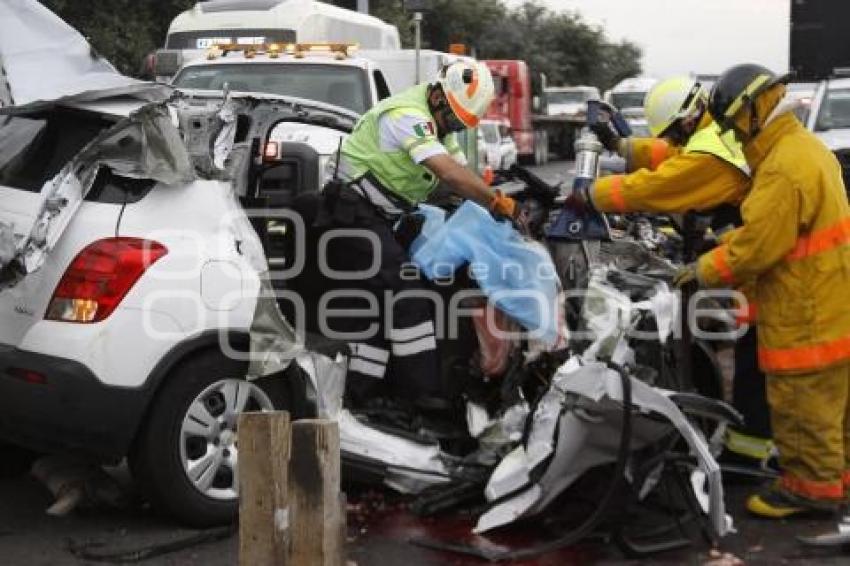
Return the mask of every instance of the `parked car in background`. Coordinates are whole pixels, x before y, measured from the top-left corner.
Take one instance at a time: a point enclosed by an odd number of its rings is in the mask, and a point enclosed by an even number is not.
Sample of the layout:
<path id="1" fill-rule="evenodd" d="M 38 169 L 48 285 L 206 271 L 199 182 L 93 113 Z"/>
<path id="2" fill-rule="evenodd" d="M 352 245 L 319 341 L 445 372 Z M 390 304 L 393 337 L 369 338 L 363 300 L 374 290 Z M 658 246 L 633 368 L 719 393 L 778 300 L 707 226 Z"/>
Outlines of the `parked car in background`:
<path id="1" fill-rule="evenodd" d="M 786 98 L 798 104 L 794 111 L 795 114 L 804 125 L 807 124 L 813 98 L 816 90 L 818 86 L 818 82 L 796 82 L 787 84 Z"/>
<path id="2" fill-rule="evenodd" d="M 510 134 L 509 127 L 497 121 L 489 120 L 482 120 L 478 126 L 479 152 L 479 165 L 488 166 L 495 170 L 506 170 L 517 162 L 517 146 Z"/>
<path id="3" fill-rule="evenodd" d="M 601 99 L 600 91 L 595 87 L 589 86 L 565 86 L 563 87 L 546 87 L 544 91 L 546 103 L 546 114 L 551 116 L 556 115 L 564 115 L 576 118 L 584 119 L 586 116 L 587 100 Z"/>
<path id="4" fill-rule="evenodd" d="M 834 152 L 841 164 L 846 188 L 850 183 L 850 78 L 837 78 L 823 81 L 818 85 L 813 97 L 808 115 L 805 122 L 806 126 Z"/>

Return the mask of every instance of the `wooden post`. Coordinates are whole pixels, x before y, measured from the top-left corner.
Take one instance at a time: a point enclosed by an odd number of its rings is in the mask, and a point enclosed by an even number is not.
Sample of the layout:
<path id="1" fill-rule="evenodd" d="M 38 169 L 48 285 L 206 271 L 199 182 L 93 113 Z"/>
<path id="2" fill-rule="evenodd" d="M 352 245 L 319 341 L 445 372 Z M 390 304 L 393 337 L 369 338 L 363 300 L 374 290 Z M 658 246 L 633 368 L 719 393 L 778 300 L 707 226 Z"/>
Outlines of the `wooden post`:
<path id="1" fill-rule="evenodd" d="M 329 420 L 299 420 L 292 425 L 292 459 L 290 463 L 290 507 L 292 511 L 292 535 L 290 564 L 300 566 L 343 566 L 345 562 L 345 500 L 340 491 L 340 450 L 339 431 L 337 423 Z"/>
<path id="2" fill-rule="evenodd" d="M 287 564 L 290 536 L 290 517 L 288 472 L 290 452 L 290 418 L 287 412 L 275 412 L 253 413 L 240 414 L 238 425 L 239 445 L 240 538 L 239 561 L 240 566 L 282 566 Z"/>

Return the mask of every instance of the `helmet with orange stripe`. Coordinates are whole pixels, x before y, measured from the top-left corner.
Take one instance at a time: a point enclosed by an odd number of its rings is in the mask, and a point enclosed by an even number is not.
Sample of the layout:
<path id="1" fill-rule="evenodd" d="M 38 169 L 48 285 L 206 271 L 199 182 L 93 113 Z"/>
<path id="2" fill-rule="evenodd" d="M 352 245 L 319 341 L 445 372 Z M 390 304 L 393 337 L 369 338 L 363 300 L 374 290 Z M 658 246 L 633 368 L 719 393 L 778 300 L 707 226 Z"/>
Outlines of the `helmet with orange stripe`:
<path id="1" fill-rule="evenodd" d="M 455 62 L 446 67 L 437 82 L 454 117 L 462 128 L 448 128 L 452 130 L 476 127 L 493 100 L 495 91 L 492 76 L 486 64 L 477 62 Z"/>

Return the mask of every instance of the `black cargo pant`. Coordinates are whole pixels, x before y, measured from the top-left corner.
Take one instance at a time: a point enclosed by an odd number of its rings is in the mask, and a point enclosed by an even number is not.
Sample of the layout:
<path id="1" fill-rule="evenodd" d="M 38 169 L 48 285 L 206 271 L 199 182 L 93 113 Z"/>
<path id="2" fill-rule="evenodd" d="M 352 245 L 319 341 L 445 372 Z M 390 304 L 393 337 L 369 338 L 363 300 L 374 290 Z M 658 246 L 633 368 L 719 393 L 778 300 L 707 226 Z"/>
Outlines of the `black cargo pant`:
<path id="1" fill-rule="evenodd" d="M 770 414 L 766 396 L 765 376 L 758 366 L 756 326 L 752 325 L 744 336 L 735 345 L 735 367 L 733 385 L 733 406 L 744 415 L 745 425 L 740 432 L 747 435 L 764 439 L 769 439 L 772 435 L 770 421 Z"/>
<path id="2" fill-rule="evenodd" d="M 346 187 L 342 187 L 338 192 L 327 195 L 317 221 L 325 243 L 317 250 L 326 257 L 325 277 L 329 293 L 318 305 L 325 313 L 319 313 L 326 325 L 322 333 L 343 333 L 352 350 L 346 390 L 350 401 L 356 404 L 366 401 L 380 390 L 393 392 L 411 402 L 423 396 L 440 396 L 439 362 L 434 321 L 434 296 L 412 270 L 401 270 L 409 261 L 407 250 L 397 241 L 393 229 L 394 219 L 386 217 L 370 203 Z"/>
<path id="3" fill-rule="evenodd" d="M 771 439 L 770 414 L 766 397 L 765 376 L 758 365 L 756 325 L 751 325 L 745 335 L 738 340 L 735 346 L 735 363 L 733 383 L 733 405 L 744 417 L 745 425 L 739 432 L 745 435 L 762 439 Z M 711 228 L 718 235 L 743 224 L 739 206 L 724 204 L 712 210 Z"/>

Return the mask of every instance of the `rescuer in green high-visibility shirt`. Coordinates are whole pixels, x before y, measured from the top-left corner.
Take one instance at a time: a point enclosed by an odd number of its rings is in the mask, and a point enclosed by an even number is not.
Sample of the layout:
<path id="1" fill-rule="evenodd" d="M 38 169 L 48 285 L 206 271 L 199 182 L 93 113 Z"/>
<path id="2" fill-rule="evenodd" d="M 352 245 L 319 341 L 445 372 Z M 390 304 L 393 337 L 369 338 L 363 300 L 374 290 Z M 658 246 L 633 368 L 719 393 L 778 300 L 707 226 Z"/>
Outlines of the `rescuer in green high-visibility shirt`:
<path id="1" fill-rule="evenodd" d="M 493 79 L 486 65 L 479 62 L 457 62 L 448 66 L 433 84 L 421 84 L 386 99 L 363 115 L 341 147 L 337 180 L 326 187 L 319 225 L 326 228 L 357 229 L 358 233 L 342 233 L 327 245 L 327 265 L 343 275 L 330 285 L 335 289 L 356 290 L 361 296 L 350 293 L 329 305 L 337 311 L 364 312 L 376 302 L 361 295 L 377 298 L 379 316 L 339 316 L 330 325 L 335 331 L 359 332 L 364 337 L 350 340 L 352 351 L 349 367 L 347 392 L 352 403 L 367 402 L 389 366 L 393 367 L 394 385 L 400 396 L 426 407 L 441 404 L 440 365 L 436 350 L 433 301 L 424 296 L 422 282 L 402 275 L 402 268 L 409 260 L 406 244 L 394 228 L 400 218 L 429 196 L 440 182 L 458 195 L 478 203 L 500 216 L 514 217 L 517 212 L 516 202 L 493 189 L 466 167 L 466 161 L 454 134 L 476 126 L 494 98 Z M 405 298 L 385 305 L 386 291 Z"/>

